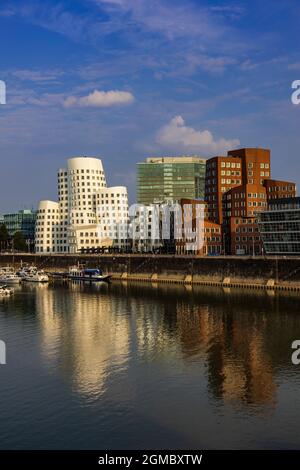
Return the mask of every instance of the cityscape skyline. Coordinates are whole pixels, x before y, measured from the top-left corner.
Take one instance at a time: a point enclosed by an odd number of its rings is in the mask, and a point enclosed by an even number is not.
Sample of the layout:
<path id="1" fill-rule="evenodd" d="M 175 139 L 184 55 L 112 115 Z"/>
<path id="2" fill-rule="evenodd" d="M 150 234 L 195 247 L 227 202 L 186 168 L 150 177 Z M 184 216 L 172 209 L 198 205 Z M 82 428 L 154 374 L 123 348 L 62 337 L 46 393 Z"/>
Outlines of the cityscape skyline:
<path id="1" fill-rule="evenodd" d="M 184 155 L 180 154 L 154 155 L 145 157 L 142 161 L 137 161 L 135 164 L 134 181 L 133 185 L 129 186 L 125 185 L 128 191 L 128 198 L 129 204 L 134 204 L 138 199 L 138 172 L 139 166 L 149 160 L 149 161 L 154 159 L 161 160 L 168 158 L 178 159 L 178 165 L 181 158 L 183 164 L 185 158 L 197 158 L 206 162 L 213 158 L 221 157 L 225 158 L 229 157 L 224 153 L 224 155 L 219 154 L 208 157 L 192 154 L 186 154 Z M 35 200 L 30 203 L 28 203 L 24 200 L 18 204 L 12 204 L 10 199 L 0 200 L 0 215 L 4 214 L 15 213 L 16 211 L 29 209 L 36 210 L 40 200 L 53 200 L 57 199 L 57 193 L 51 188 L 52 198 L 42 197 L 43 193 L 37 195 Z M 75 158 L 93 158 L 100 159 L 104 164 L 104 170 L 105 168 L 105 159 L 101 156 L 93 156 L 84 154 L 80 156 L 70 156 L 63 159 L 68 160 Z M 55 174 L 60 170 L 60 166 L 58 165 L 53 174 L 53 184 L 55 188 Z M 110 175 L 106 170 L 105 172 L 110 180 L 117 182 L 114 176 Z M 296 182 L 296 186 L 298 186 L 296 176 L 292 180 Z M 242 150 L 242 147 L 238 147 L 234 151 Z M 252 147 L 257 149 L 260 147 Z M 283 181 L 285 179 L 280 176 Z M 4 205 L 8 202 L 8 206 Z M 230 149 L 229 152 L 234 150 Z M 38 182 L 37 178 L 35 182 Z M 8 209 L 4 208 L 8 207 Z"/>
<path id="2" fill-rule="evenodd" d="M 286 3 L 240 1 L 230 5 L 221 0 L 211 2 L 156 0 L 152 9 L 146 1 L 113 0 L 67 1 L 46 0 L 42 2 L 11 0 L 0 6 L 0 39 L 2 44 L 9 44 L 9 49 L 3 46 L 0 77 L 7 85 L 7 103 L 0 106 L 0 141 L 5 168 L 0 177 L 3 194 L 9 194 L 13 177 L 15 189 L 5 201 L 0 201 L 0 213 L 23 207 L 35 207 L 40 197 L 54 198 L 54 182 L 47 176 L 54 173 L 61 160 L 76 154 L 100 155 L 113 186 L 121 179 L 128 188 L 131 201 L 135 200 L 135 163 L 151 155 L 197 154 L 206 158 L 225 153 L 232 148 L 257 146 L 272 149 L 274 172 L 283 180 L 294 180 L 300 169 L 298 156 L 299 136 L 297 129 L 299 107 L 291 103 L 291 83 L 298 78 L 300 66 L 294 46 L 297 36 L 300 7 L 296 0 L 290 0 Z"/>
<path id="3" fill-rule="evenodd" d="M 281 222 L 276 228 L 278 241 L 272 248 L 273 253 L 280 246 L 280 251 L 287 253 L 298 252 L 297 216 L 287 225 L 288 233 L 282 232 L 281 224 L 288 217 L 287 212 L 297 199 L 295 182 L 273 179 L 270 149 L 254 148 L 228 150 L 227 156 L 219 156 L 206 160 L 196 156 L 160 157 L 150 157 L 138 164 L 137 179 L 138 190 L 136 203 L 129 206 L 127 188 L 123 186 L 108 187 L 102 161 L 95 157 L 79 156 L 68 159 L 65 168 L 59 168 L 57 175 L 57 201 L 41 199 L 35 214 L 27 210 L 3 215 L 0 220 L 4 225 L 3 240 L 4 248 L 14 248 L 14 240 L 22 232 L 23 239 L 38 253 L 139 252 L 208 255 L 263 255 L 265 248 L 259 229 L 262 219 L 259 213 L 273 209 L 270 205 L 273 200 L 284 206 Z M 16 247 L 23 248 L 17 238 Z M 264 233 L 269 233 L 264 225 Z M 275 240 L 272 232 L 271 240 Z"/>
<path id="4" fill-rule="evenodd" d="M 299 0 L 51 0 L 0 0 L 0 143 L 2 162 L 0 173 L 0 413 L 0 456 L 11 465 L 43 462 L 82 465 L 115 465 L 132 469 L 142 465 L 207 464 L 219 461 L 241 469 L 245 460 L 281 463 L 292 462 L 300 445 L 300 378 L 300 319 L 297 309 L 300 293 L 300 133 L 298 128 L 300 107 Z"/>

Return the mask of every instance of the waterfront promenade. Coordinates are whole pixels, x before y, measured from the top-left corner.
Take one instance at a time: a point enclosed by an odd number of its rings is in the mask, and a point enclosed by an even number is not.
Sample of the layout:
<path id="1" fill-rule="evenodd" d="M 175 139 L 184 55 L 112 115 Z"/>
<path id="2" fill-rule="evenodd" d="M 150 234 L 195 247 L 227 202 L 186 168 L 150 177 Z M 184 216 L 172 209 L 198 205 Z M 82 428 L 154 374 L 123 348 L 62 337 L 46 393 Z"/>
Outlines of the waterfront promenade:
<path id="1" fill-rule="evenodd" d="M 21 262 L 33 264 L 50 272 L 65 271 L 71 266 L 79 263 L 89 267 L 101 267 L 105 273 L 111 273 L 113 279 L 128 281 L 160 283 L 170 283 L 208 285 L 228 287 L 246 287 L 256 289 L 273 289 L 300 290 L 300 257 L 250 257 L 234 256 L 200 257 L 188 255 L 130 254 L 103 254 L 99 255 L 93 254 L 78 255 L 70 254 L 35 254 L 19 253 L 17 254 L 0 254 L 0 266 L 11 265 L 19 266 Z"/>

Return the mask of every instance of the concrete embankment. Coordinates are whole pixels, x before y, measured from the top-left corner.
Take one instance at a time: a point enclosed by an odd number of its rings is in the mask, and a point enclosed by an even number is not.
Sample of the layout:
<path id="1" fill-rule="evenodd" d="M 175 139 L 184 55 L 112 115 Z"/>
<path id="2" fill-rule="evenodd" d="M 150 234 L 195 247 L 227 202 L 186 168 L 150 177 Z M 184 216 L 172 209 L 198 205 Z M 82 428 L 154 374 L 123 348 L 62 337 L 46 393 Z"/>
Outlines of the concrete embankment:
<path id="1" fill-rule="evenodd" d="M 256 289 L 300 290 L 300 257 L 287 258 L 265 257 L 250 258 L 242 257 L 204 257 L 161 255 L 118 255 L 114 254 L 96 255 L 56 255 L 0 254 L 0 266 L 11 265 L 20 266 L 20 263 L 31 263 L 48 271 L 65 271 L 70 266 L 79 263 L 89 267 L 101 266 L 105 273 L 111 273 L 114 279 L 126 281 L 161 283 L 169 283 L 211 285 L 227 287 L 244 287 Z"/>

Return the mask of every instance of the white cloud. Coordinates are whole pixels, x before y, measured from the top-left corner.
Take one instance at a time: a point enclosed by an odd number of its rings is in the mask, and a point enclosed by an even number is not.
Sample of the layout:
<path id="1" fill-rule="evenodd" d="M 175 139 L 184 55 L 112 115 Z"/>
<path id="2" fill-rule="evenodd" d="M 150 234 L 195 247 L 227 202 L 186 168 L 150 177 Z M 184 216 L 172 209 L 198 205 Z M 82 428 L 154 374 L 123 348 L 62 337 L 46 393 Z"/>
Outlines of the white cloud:
<path id="1" fill-rule="evenodd" d="M 240 142 L 238 139 L 231 139 L 229 140 L 222 138 L 216 141 L 213 135 L 209 130 L 197 130 L 191 127 L 186 127 L 183 117 L 179 115 L 172 118 L 170 122 L 159 130 L 157 134 L 157 143 L 163 146 L 174 149 L 175 148 L 181 151 L 202 152 L 208 154 L 218 154 L 239 146 Z"/>
<path id="2" fill-rule="evenodd" d="M 300 70 L 300 62 L 296 62 L 296 63 L 289 64 L 288 67 L 289 70 Z"/>
<path id="3" fill-rule="evenodd" d="M 187 64 L 191 71 L 195 71 L 198 66 L 207 71 L 214 73 L 222 73 L 228 67 L 236 64 L 236 59 L 229 57 L 217 56 L 219 57 L 211 57 L 201 54 L 198 55 L 194 54 L 189 54 L 187 57 Z"/>
<path id="4" fill-rule="evenodd" d="M 67 107 L 79 106 L 84 107 L 108 107 L 116 105 L 131 104 L 134 100 L 134 96 L 129 92 L 116 90 L 106 91 L 108 92 L 95 90 L 88 95 L 80 97 L 71 96 L 64 100 L 64 106 Z"/>
<path id="5" fill-rule="evenodd" d="M 129 25 L 135 24 L 145 32 L 158 32 L 172 40 L 178 37 L 202 36 L 204 39 L 211 38 L 217 38 L 225 32 L 225 27 L 220 25 L 220 22 L 214 21 L 213 15 L 211 15 L 207 8 L 196 7 L 190 2 L 177 2 L 170 0 L 92 0 L 103 9 L 113 16 L 113 24 L 116 25 L 116 18 L 121 18 L 123 22 L 129 20 Z"/>
<path id="6" fill-rule="evenodd" d="M 61 70 L 43 70 L 45 71 L 31 70 L 24 69 L 20 70 L 17 70 L 12 73 L 13 75 L 14 76 L 21 80 L 30 81 L 39 83 L 40 82 L 46 82 L 55 81 L 65 73 Z"/>

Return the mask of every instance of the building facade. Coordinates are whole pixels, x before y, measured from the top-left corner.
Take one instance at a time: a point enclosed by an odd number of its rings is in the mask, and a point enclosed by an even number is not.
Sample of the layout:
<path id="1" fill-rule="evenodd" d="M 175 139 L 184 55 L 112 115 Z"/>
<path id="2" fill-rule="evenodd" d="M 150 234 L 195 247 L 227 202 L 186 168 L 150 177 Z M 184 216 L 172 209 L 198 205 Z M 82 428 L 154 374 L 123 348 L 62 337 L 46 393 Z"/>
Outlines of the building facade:
<path id="1" fill-rule="evenodd" d="M 183 198 L 203 199 L 205 186 L 205 172 L 206 160 L 197 156 L 181 156 L 177 157 L 148 157 L 145 162 L 138 163 L 137 188 L 137 203 L 147 205 L 155 203 L 168 203 L 177 202 Z"/>
<path id="2" fill-rule="evenodd" d="M 223 252 L 227 254 L 239 254 L 258 255 L 263 253 L 263 247 L 258 228 L 257 214 L 267 208 L 268 201 L 279 198 L 283 194 L 287 197 L 296 197 L 296 187 L 294 183 L 271 179 L 271 170 L 270 153 L 269 149 L 251 148 L 228 151 L 227 156 L 219 156 L 208 159 L 206 167 L 205 199 L 208 205 L 208 219 L 222 226 Z"/>
<path id="3" fill-rule="evenodd" d="M 34 241 L 35 233 L 36 215 L 36 211 L 28 209 L 29 210 L 21 210 L 15 213 L 9 213 L 3 215 L 3 222 L 6 226 L 10 237 L 12 237 L 17 232 L 21 232 L 25 240 Z"/>
<path id="4" fill-rule="evenodd" d="M 259 214 L 258 223 L 260 233 L 264 248 L 264 253 L 272 255 L 300 255 L 300 197 L 292 197 L 293 198 L 270 199 L 267 210 Z"/>
<path id="5" fill-rule="evenodd" d="M 208 219 L 208 213 L 207 204 L 205 201 L 189 199 L 182 199 L 180 202 L 182 213 L 182 237 L 176 237 L 176 254 L 183 254 L 208 255 L 221 255 L 223 251 L 222 226 Z"/>
<path id="6" fill-rule="evenodd" d="M 38 208 L 35 238 L 36 242 L 36 252 L 43 253 L 75 253 L 96 248 L 111 247 L 122 247 L 126 242 L 127 238 L 128 210 L 128 200 L 126 187 L 122 186 L 108 188 L 104 171 L 101 160 L 93 157 L 75 157 L 68 160 L 67 168 L 58 170 L 58 202 L 50 201 L 41 201 Z"/>
<path id="7" fill-rule="evenodd" d="M 222 234 L 221 225 L 213 222 L 207 219 L 207 205 L 203 200 L 187 199 L 181 199 L 179 203 L 152 204 L 147 206 L 137 204 L 130 209 L 132 252 L 156 252 L 174 254 L 213 255 L 218 255 L 222 253 Z"/>

